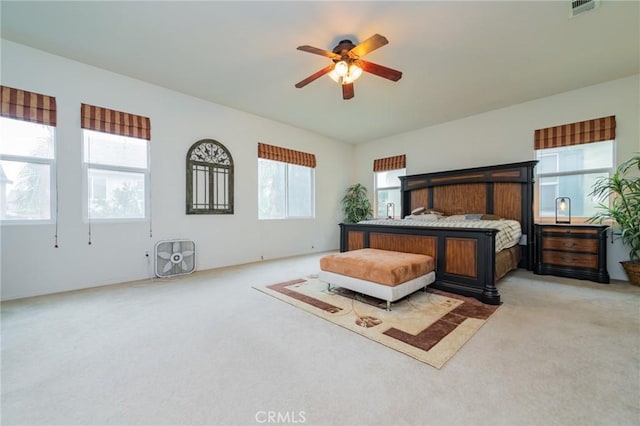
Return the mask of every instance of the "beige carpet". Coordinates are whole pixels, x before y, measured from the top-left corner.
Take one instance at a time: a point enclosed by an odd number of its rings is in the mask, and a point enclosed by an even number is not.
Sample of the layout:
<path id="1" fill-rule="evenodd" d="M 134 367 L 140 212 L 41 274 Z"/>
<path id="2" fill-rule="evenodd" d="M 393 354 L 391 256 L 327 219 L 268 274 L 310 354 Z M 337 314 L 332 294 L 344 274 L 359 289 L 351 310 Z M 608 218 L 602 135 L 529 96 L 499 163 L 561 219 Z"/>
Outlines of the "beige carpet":
<path id="1" fill-rule="evenodd" d="M 322 253 L 198 272 L 172 279 L 156 279 L 7 302 L 0 304 L 0 424 L 7 426 L 265 425 L 265 412 L 288 414 L 302 425 L 299 414 L 304 410 L 306 426 L 385 426 L 398 425 L 469 426 L 597 426 L 640 425 L 640 289 L 622 281 L 607 284 L 514 271 L 497 283 L 504 305 L 440 370 L 253 289 L 256 283 L 276 283 L 317 272 Z"/>
<path id="2" fill-rule="evenodd" d="M 306 311 L 435 367 L 440 369 L 471 338 L 499 307 L 487 305 L 474 299 L 431 289 L 416 292 L 394 303 L 388 312 L 384 301 L 355 293 L 349 290 L 339 288 L 328 290 L 326 284 L 313 275 L 306 278 L 262 286 L 254 286 L 256 289 Z"/>

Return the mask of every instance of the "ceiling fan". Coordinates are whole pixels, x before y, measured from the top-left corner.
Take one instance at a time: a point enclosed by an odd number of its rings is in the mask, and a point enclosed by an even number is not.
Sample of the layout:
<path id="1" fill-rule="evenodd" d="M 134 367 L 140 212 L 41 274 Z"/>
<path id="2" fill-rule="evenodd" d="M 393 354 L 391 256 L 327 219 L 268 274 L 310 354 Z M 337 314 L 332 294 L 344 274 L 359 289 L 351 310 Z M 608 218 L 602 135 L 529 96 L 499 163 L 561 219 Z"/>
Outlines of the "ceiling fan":
<path id="1" fill-rule="evenodd" d="M 353 82 L 361 75 L 363 71 L 394 81 L 398 81 L 402 76 L 402 72 L 361 59 L 365 55 L 387 44 L 388 40 L 382 35 L 376 34 L 355 46 L 350 40 L 344 40 L 340 41 L 333 51 L 329 51 L 307 45 L 297 46 L 297 50 L 324 56 L 332 59 L 333 63 L 320 70 L 301 81 L 294 86 L 297 88 L 301 88 L 312 82 L 322 76 L 328 73 L 331 78 L 342 86 L 343 99 L 347 100 L 354 97 L 354 91 Z"/>

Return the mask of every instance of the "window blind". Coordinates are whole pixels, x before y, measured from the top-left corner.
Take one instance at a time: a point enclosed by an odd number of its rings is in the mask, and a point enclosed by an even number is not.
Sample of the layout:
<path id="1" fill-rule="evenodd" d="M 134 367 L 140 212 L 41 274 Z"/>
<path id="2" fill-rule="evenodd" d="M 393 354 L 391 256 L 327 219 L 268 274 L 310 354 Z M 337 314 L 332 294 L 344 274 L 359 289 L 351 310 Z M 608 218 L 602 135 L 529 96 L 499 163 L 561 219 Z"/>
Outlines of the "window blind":
<path id="1" fill-rule="evenodd" d="M 86 129 L 123 136 L 149 140 L 151 139 L 150 126 L 150 119 L 146 117 L 86 104 L 81 104 L 81 128 Z"/>
<path id="2" fill-rule="evenodd" d="M 373 172 L 378 172 L 391 170 L 402 169 L 406 168 L 406 154 L 394 156 L 374 160 L 373 167 Z"/>
<path id="3" fill-rule="evenodd" d="M 615 139 L 615 133 L 616 123 L 615 116 L 610 116 L 541 129 L 535 130 L 534 137 L 534 149 L 538 150 L 543 149 L 598 142 Z"/>
<path id="4" fill-rule="evenodd" d="M 258 157 L 260 158 L 283 162 L 291 164 L 314 168 L 316 167 L 316 159 L 314 154 L 307 153 L 290 149 L 275 146 L 262 143 L 258 143 Z"/>
<path id="5" fill-rule="evenodd" d="M 57 121 L 56 98 L 49 96 L 5 86 L 0 86 L 1 107 L 0 112 L 0 116 L 41 124 L 52 126 L 56 127 Z"/>

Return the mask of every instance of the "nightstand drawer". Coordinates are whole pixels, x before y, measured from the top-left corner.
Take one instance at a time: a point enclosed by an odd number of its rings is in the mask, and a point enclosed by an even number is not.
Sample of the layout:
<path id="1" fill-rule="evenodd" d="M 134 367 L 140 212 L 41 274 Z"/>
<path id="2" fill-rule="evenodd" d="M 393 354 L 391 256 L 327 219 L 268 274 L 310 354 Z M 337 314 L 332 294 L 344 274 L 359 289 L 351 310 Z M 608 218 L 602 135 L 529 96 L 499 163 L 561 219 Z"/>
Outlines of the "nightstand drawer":
<path id="1" fill-rule="evenodd" d="M 598 254 L 586 254 L 551 251 L 544 250 L 542 254 L 542 259 L 543 263 L 562 266 L 567 266 L 577 268 L 592 268 L 594 269 L 598 267 Z"/>
<path id="2" fill-rule="evenodd" d="M 559 237 L 545 237 L 542 242 L 542 249 L 544 250 L 548 249 L 552 250 L 569 251 L 576 251 L 586 253 L 598 253 L 598 240 L 594 239 L 565 238 Z"/>

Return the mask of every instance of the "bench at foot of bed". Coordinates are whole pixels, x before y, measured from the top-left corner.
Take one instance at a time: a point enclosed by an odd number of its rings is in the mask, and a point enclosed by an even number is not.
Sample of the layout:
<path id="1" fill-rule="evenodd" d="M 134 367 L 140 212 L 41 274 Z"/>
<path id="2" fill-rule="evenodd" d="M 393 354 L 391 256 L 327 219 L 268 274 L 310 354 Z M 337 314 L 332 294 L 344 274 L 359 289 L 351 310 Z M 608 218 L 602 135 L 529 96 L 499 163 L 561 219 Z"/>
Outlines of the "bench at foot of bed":
<path id="1" fill-rule="evenodd" d="M 432 256 L 367 248 L 323 256 L 320 260 L 321 270 L 319 274 L 319 279 L 327 283 L 329 288 L 332 286 L 344 288 L 386 301 L 388 311 L 391 303 L 427 286 L 435 281 L 434 262 Z"/>

